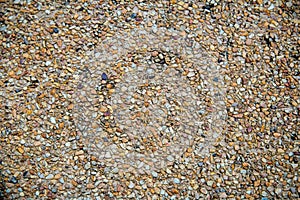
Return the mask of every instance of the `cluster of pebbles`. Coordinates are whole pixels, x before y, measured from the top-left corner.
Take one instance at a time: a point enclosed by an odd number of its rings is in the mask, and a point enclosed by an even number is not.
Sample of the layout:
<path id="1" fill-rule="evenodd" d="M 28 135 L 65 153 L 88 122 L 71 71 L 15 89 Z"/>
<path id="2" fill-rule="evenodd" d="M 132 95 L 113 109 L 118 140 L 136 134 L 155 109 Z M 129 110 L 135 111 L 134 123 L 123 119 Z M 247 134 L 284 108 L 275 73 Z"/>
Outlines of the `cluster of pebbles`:
<path id="1" fill-rule="evenodd" d="M 18 0 L 0 1 L 0 159 L 0 199 L 265 199 L 298 199 L 300 195 L 299 160 L 300 105 L 299 28 L 300 5 L 298 1 L 204 1 L 125 1 L 121 0 L 95 1 L 50 1 Z"/>
<path id="2" fill-rule="evenodd" d="M 139 29 L 128 33 L 118 33 L 113 37 L 106 40 L 92 52 L 87 53 L 89 56 L 87 61 L 89 68 L 83 68 L 77 77 L 79 84 L 78 90 L 74 94 L 74 98 L 77 103 L 74 110 L 75 123 L 82 134 L 88 149 L 101 160 L 108 160 L 107 164 L 113 159 L 112 167 L 119 169 L 132 170 L 129 166 L 134 167 L 136 172 L 156 170 L 172 164 L 175 158 L 179 159 L 183 152 L 192 145 L 196 146 L 198 155 L 213 148 L 213 143 L 216 139 L 221 142 L 219 135 L 225 126 L 226 113 L 225 102 L 221 100 L 225 95 L 221 77 L 214 63 L 196 43 L 188 48 L 184 38 L 173 40 L 180 35 L 175 31 L 171 32 L 165 29 L 158 29 L 154 34 L 144 29 Z M 120 58 L 112 63 L 110 55 Z M 153 49 L 163 47 L 161 51 Z"/>

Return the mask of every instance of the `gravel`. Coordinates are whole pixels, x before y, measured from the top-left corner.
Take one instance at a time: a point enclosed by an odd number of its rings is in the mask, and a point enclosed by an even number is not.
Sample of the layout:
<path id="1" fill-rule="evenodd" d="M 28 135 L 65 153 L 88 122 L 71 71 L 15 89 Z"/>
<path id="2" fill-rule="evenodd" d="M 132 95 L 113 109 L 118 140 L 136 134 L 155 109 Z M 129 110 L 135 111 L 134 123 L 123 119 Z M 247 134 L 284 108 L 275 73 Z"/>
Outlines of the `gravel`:
<path id="1" fill-rule="evenodd" d="M 299 167 L 300 98 L 299 93 L 300 70 L 299 63 L 299 17 L 300 5 L 298 1 L 231 1 L 225 2 L 217 0 L 204 2 L 170 1 L 47 1 L 0 1 L 0 38 L 1 42 L 0 69 L 0 199 L 299 199 L 300 190 Z"/>

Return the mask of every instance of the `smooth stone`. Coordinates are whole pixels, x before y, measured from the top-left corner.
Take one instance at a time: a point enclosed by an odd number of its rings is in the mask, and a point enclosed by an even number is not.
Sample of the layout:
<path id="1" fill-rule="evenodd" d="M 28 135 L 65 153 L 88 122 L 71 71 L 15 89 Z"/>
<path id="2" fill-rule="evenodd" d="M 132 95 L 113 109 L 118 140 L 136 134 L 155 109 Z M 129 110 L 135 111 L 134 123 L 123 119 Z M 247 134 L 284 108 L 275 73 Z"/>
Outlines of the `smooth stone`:
<path id="1" fill-rule="evenodd" d="M 174 178 L 173 181 L 175 184 L 179 184 L 180 182 L 181 181 L 177 178 Z"/>
<path id="2" fill-rule="evenodd" d="M 52 62 L 50 61 L 46 61 L 45 65 L 47 66 L 51 65 Z"/>
<path id="3" fill-rule="evenodd" d="M 208 192 L 205 188 L 201 188 L 200 190 L 203 194 L 207 194 Z"/>
<path id="4" fill-rule="evenodd" d="M 53 179 L 54 175 L 52 174 L 48 174 L 50 175 L 47 175 L 46 179 Z"/>
<path id="5" fill-rule="evenodd" d="M 88 163 L 86 163 L 84 167 L 86 170 L 90 169 L 91 165 L 89 161 Z"/>
<path id="6" fill-rule="evenodd" d="M 56 120 L 55 117 L 50 117 L 50 121 L 52 124 L 56 124 Z"/>
<path id="7" fill-rule="evenodd" d="M 128 186 L 130 189 L 134 188 L 135 184 L 132 182 L 130 182 Z"/>
<path id="8" fill-rule="evenodd" d="M 14 184 L 18 183 L 18 181 L 16 177 L 14 175 L 10 180 L 10 182 Z"/>
<path id="9" fill-rule="evenodd" d="M 174 160 L 174 156 L 173 158 L 170 154 L 168 157 L 167 155 L 167 160 L 171 162 L 175 161 Z"/>
<path id="10" fill-rule="evenodd" d="M 158 175 L 158 173 L 154 171 L 151 172 L 151 173 L 154 178 L 156 178 Z"/>
<path id="11" fill-rule="evenodd" d="M 212 181 L 207 181 L 207 185 L 211 187 L 212 187 L 212 186 L 214 182 Z"/>
<path id="12" fill-rule="evenodd" d="M 191 77 L 195 76 L 195 72 L 191 71 L 187 74 L 187 77 Z"/>
<path id="13" fill-rule="evenodd" d="M 66 147 L 70 147 L 71 143 L 70 142 L 66 142 L 65 145 Z"/>

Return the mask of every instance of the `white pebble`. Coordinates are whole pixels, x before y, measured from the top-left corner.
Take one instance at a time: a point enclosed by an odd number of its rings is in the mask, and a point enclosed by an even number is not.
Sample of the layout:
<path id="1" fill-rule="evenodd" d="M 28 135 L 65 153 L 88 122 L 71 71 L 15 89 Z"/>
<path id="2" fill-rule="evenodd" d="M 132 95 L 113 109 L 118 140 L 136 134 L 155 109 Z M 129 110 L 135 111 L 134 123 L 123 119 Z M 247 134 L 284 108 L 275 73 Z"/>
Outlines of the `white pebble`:
<path id="1" fill-rule="evenodd" d="M 168 161 L 173 162 L 174 160 L 174 159 L 170 154 L 167 158 Z"/>
<path id="2" fill-rule="evenodd" d="M 174 178 L 173 181 L 175 184 L 179 184 L 180 182 L 181 181 L 177 178 Z"/>
<path id="3" fill-rule="evenodd" d="M 54 124 L 56 124 L 56 120 L 55 117 L 50 117 L 50 122 Z"/>
<path id="4" fill-rule="evenodd" d="M 129 182 L 131 183 L 127 186 L 131 189 L 132 188 L 134 188 L 135 184 L 133 182 Z"/>
<path id="5" fill-rule="evenodd" d="M 54 177 L 53 174 L 49 174 L 46 178 L 47 179 L 52 179 Z"/>
<path id="6" fill-rule="evenodd" d="M 51 64 L 51 61 L 46 61 L 45 65 L 48 66 Z"/>

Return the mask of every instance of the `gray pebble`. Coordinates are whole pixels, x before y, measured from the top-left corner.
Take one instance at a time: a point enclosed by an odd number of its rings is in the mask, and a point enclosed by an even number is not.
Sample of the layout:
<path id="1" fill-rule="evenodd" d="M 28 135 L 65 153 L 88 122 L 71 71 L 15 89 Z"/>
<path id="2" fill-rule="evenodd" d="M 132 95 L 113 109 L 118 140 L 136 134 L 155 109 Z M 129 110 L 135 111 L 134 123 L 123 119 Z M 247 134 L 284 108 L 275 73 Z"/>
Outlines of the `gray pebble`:
<path id="1" fill-rule="evenodd" d="M 90 169 L 91 165 L 91 163 L 89 162 L 87 163 L 86 163 L 84 167 L 86 170 Z"/>
<path id="2" fill-rule="evenodd" d="M 128 186 L 130 189 L 134 188 L 135 184 L 134 183 L 130 181 L 130 182 Z"/>
<path id="3" fill-rule="evenodd" d="M 49 174 L 46 178 L 47 179 L 51 179 L 55 176 L 53 174 Z"/>
<path id="4" fill-rule="evenodd" d="M 154 178 L 156 178 L 158 175 L 158 173 L 154 171 L 151 172 L 151 173 Z"/>
<path id="5" fill-rule="evenodd" d="M 174 160 L 174 156 L 173 158 L 170 154 L 167 158 L 168 161 L 173 162 Z"/>
<path id="6" fill-rule="evenodd" d="M 180 182 L 181 181 L 177 178 L 174 178 L 173 181 L 175 184 L 179 184 Z"/>

